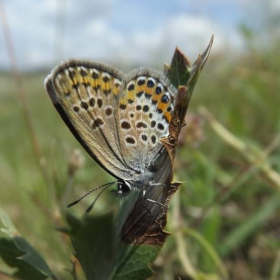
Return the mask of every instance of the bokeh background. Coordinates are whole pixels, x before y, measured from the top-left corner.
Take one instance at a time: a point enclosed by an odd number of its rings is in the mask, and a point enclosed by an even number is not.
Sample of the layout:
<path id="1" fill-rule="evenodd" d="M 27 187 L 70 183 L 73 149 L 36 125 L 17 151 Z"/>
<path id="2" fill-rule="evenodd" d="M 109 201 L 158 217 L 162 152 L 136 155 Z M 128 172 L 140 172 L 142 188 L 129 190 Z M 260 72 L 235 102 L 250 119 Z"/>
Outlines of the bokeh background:
<path id="1" fill-rule="evenodd" d="M 204 279 L 280 279 L 280 119 L 280 0 L 257 0 L 147 1 L 124 0 L 84 1 L 65 0 L 35 1 L 0 0 L 0 135 L 0 205 L 10 216 L 18 230 L 46 259 L 51 268 L 66 279 L 70 276 L 63 270 L 69 267 L 71 248 L 68 241 L 54 229 L 64 224 L 61 212 L 65 210 L 67 204 L 93 188 L 112 180 L 86 153 L 68 130 L 53 107 L 44 90 L 43 83 L 45 77 L 56 64 L 68 58 L 85 58 L 109 63 L 127 72 L 141 65 L 161 70 L 164 62 L 170 62 L 176 45 L 193 61 L 207 46 L 213 33 L 215 37 L 211 54 L 195 89 L 187 118 L 187 129 L 182 133 L 175 163 L 175 179 L 184 182 L 170 205 L 168 229 L 174 233 L 168 240 L 154 266 L 158 279 L 197 279 L 198 275 L 203 275 Z M 94 211 L 98 213 L 118 206 L 118 200 L 106 191 L 95 206 Z M 72 209 L 73 213 L 81 214 L 92 201 L 93 194 Z M 10 271 L 1 261 L 0 271 Z"/>

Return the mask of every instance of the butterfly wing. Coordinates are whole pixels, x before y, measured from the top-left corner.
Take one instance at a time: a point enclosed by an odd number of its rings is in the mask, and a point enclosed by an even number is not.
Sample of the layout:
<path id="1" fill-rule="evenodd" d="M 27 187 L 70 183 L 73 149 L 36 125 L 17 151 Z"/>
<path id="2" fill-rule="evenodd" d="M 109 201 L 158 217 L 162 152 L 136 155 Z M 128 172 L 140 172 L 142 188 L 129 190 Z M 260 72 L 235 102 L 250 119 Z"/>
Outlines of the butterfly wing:
<path id="1" fill-rule="evenodd" d="M 120 141 L 126 164 L 141 174 L 147 174 L 147 170 L 153 169 L 152 165 L 157 157 L 159 157 L 165 148 L 160 139 L 167 137 L 169 134 L 169 124 L 173 112 L 175 95 L 174 94 L 174 89 L 170 84 L 166 77 L 162 73 L 152 70 L 144 68 L 138 68 L 125 77 L 126 83 L 120 97 L 118 109 L 119 119 L 119 129 L 121 137 Z"/>
<path id="2" fill-rule="evenodd" d="M 124 159 L 121 145 L 119 141 L 119 136 L 118 121 L 116 110 L 120 94 L 121 95 L 124 76 L 121 72 L 103 64 L 85 61 L 75 60 L 71 60 L 63 63 L 54 69 L 50 75 L 46 78 L 45 83 L 46 90 L 55 107 L 73 134 L 91 156 L 106 170 L 113 176 L 127 180 L 131 179 L 134 172 Z"/>

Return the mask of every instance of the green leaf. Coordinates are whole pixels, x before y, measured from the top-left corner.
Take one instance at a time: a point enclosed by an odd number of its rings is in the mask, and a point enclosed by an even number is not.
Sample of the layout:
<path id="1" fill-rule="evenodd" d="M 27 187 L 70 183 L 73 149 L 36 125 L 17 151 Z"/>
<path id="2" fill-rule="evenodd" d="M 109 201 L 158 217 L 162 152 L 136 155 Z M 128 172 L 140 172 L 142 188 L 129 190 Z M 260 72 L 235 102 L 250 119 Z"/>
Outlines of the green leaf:
<path id="1" fill-rule="evenodd" d="M 19 235 L 8 216 L 8 215 L 1 211 L 1 222 L 6 228 L 2 229 L 3 232 L 8 233 L 9 237 L 8 238 L 4 237 L 0 237 L 0 255 L 4 262 L 9 266 L 17 269 L 13 276 L 23 280 L 37 279 L 36 280 L 46 279 L 53 276 L 52 272 L 45 261 L 41 256 L 24 238 Z"/>
<path id="2" fill-rule="evenodd" d="M 202 55 L 199 55 L 196 61 L 192 65 L 186 56 L 177 48 L 174 53 L 170 66 L 165 63 L 165 71 L 164 71 L 166 75 L 169 79 L 172 84 L 177 88 L 180 86 L 186 86 L 189 88 L 189 92 L 191 93 L 204 66 L 208 58 L 213 42 L 213 35 L 208 46 Z"/>
<path id="3" fill-rule="evenodd" d="M 120 244 L 118 248 L 120 249 L 120 252 L 126 252 L 122 255 L 118 254 L 119 258 L 117 260 L 116 267 L 111 279 L 115 280 L 146 279 L 154 275 L 155 274 L 151 268 L 150 269 L 150 264 L 154 262 L 161 248 L 162 247 L 156 246 L 150 246 L 140 245 L 136 246 L 134 245 Z M 120 247 L 122 246 L 127 247 L 124 249 Z"/>
<path id="4" fill-rule="evenodd" d="M 138 246 L 127 244 L 121 240 L 121 236 L 122 228 L 130 211 L 132 211 L 134 203 L 142 193 L 134 190 L 122 203 L 115 219 L 113 211 L 100 215 L 85 214 L 80 220 L 72 215 L 67 214 L 66 219 L 70 229 L 60 229 L 70 236 L 75 251 L 74 254 L 79 261 L 88 280 L 103 279 L 145 279 L 155 274 L 149 266 L 156 258 L 161 248 L 160 246 L 146 246 L 142 245 Z"/>
<path id="5" fill-rule="evenodd" d="M 190 77 L 191 65 L 190 61 L 187 58 L 178 48 L 176 48 L 170 66 L 166 64 L 165 67 L 165 73 L 168 77 L 170 81 L 176 88 L 181 85 L 185 85 L 187 84 Z"/>
<path id="6" fill-rule="evenodd" d="M 72 244 L 75 250 L 74 254 L 79 261 L 88 280 L 101 279 L 108 279 L 110 274 L 111 274 L 114 257 L 113 219 L 113 213 L 112 212 L 102 215 L 94 216 L 87 214 L 80 220 L 69 214 L 66 215 L 66 220 L 71 229 L 63 231 L 70 235 Z"/>

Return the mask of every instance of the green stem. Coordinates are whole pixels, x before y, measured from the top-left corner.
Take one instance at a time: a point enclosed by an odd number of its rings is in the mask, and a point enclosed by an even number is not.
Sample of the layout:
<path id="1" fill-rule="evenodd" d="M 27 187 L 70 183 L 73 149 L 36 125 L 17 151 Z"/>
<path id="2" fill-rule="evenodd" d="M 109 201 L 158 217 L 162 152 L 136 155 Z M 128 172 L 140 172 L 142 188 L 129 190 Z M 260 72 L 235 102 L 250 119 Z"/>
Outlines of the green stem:
<path id="1" fill-rule="evenodd" d="M 218 268 L 222 277 L 222 279 L 228 279 L 228 274 L 226 269 L 223 263 L 216 252 L 208 241 L 200 234 L 196 231 L 190 228 L 184 228 L 183 231 L 183 233 L 197 240 L 200 244 L 211 257 L 214 262 Z"/>

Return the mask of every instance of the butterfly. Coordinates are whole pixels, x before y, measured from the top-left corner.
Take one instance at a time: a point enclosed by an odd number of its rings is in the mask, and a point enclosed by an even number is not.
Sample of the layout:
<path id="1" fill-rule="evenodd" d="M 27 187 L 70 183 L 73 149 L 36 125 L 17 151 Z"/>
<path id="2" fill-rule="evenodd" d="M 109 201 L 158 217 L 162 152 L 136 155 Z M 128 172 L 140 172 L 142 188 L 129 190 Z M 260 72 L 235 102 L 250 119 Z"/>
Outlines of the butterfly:
<path id="1" fill-rule="evenodd" d="M 69 60 L 57 66 L 45 80 L 45 88 L 53 104 L 64 121 L 76 138 L 97 163 L 117 179 L 118 188 L 115 193 L 122 196 L 134 189 L 140 189 L 144 191 L 149 186 L 155 185 L 162 181 L 161 177 L 171 173 L 172 165 L 163 142 L 169 136 L 169 124 L 173 115 L 176 89 L 163 73 L 146 68 L 138 68 L 127 74 L 123 74 L 120 70 L 105 64 L 82 60 Z"/>

